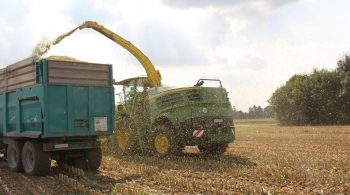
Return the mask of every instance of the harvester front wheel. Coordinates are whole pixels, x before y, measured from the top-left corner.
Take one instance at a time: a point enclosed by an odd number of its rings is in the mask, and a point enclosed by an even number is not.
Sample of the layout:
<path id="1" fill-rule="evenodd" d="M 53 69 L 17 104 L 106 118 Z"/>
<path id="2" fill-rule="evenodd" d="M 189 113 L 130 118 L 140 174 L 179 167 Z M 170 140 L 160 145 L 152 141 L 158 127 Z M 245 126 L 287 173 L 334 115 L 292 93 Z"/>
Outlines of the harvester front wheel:
<path id="1" fill-rule="evenodd" d="M 168 124 L 158 124 L 155 128 L 155 132 L 153 140 L 153 144 L 154 152 L 157 156 L 163 157 L 161 156 L 166 156 L 172 154 L 178 154 L 180 150 L 180 146 L 177 145 L 173 133 L 173 128 Z"/>
<path id="2" fill-rule="evenodd" d="M 13 140 L 11 140 L 7 148 L 7 159 L 10 170 L 14 171 L 19 172 L 23 170 L 22 161 L 22 151 L 23 143 L 19 141 Z"/>

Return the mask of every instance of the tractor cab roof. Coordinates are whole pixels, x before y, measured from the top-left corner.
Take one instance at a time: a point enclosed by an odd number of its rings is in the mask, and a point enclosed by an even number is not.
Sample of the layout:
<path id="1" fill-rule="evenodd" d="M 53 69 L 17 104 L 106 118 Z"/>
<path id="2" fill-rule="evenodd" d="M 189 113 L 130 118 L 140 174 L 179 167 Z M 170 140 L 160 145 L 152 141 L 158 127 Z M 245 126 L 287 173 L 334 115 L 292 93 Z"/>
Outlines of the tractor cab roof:
<path id="1" fill-rule="evenodd" d="M 147 86 L 147 87 L 149 86 L 148 82 L 148 78 L 146 77 L 134 77 L 132 78 L 124 79 L 124 80 L 116 82 L 115 84 L 117 85 L 128 86 Z"/>

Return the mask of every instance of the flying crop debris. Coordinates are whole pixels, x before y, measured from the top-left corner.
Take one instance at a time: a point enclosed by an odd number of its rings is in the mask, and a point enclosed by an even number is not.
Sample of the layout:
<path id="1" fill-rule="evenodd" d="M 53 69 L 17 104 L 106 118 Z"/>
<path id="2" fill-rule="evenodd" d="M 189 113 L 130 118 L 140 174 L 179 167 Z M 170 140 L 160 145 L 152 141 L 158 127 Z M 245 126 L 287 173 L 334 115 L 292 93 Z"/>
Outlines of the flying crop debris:
<path id="1" fill-rule="evenodd" d="M 79 28 L 76 28 L 72 30 L 59 36 L 55 39 L 51 41 L 46 38 L 44 38 L 36 44 L 36 45 L 33 50 L 32 54 L 35 56 L 41 57 L 42 56 L 48 52 L 52 46 L 59 44 L 63 39 L 69 36 L 77 30 Z"/>

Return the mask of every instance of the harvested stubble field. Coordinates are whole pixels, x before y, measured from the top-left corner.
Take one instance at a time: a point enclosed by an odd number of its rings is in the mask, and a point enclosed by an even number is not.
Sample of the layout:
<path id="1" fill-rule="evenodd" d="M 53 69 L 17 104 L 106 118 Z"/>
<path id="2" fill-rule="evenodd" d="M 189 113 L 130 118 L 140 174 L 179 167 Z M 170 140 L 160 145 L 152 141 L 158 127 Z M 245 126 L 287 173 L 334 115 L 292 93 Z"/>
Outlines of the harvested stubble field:
<path id="1" fill-rule="evenodd" d="M 52 173 L 45 177 L 31 177 L 16 173 L 8 172 L 5 160 L 0 160 L 0 192 L 16 194 L 46 194 L 53 194 L 62 193 L 75 194 L 80 193 L 101 194 L 232 194 L 236 193 L 267 194 L 271 193 L 294 194 L 321 194 L 350 193 L 350 126 L 303 126 L 293 127 L 279 126 L 274 120 L 243 120 L 236 122 L 237 139 L 222 157 L 206 156 L 199 153 L 196 147 L 186 148 L 186 155 L 159 159 L 155 157 L 146 156 L 127 156 L 121 157 L 110 154 L 106 150 L 103 158 L 103 162 L 98 172 L 94 173 L 85 172 L 83 175 L 53 167 Z"/>

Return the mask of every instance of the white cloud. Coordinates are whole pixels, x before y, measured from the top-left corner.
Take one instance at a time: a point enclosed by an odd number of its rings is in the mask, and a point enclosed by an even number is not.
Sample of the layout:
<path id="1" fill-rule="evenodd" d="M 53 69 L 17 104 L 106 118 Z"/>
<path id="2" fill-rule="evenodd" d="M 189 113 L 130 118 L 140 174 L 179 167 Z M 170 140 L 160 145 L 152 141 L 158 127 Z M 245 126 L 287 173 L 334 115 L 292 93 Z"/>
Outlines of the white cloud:
<path id="1" fill-rule="evenodd" d="M 52 37 L 56 36 L 62 32 L 66 31 L 74 26 L 70 22 L 70 17 L 61 14 L 62 11 L 71 0 L 52 1 L 40 0 L 33 0 L 29 6 L 29 10 L 24 21 L 24 23 L 21 27 L 22 29 L 31 30 L 29 31 L 34 37 L 36 42 L 39 37 L 45 36 Z M 39 7 L 45 8 L 38 11 Z"/>
<path id="2" fill-rule="evenodd" d="M 237 6 L 243 4 L 249 4 L 252 6 L 266 6 L 271 8 L 275 8 L 283 6 L 290 3 L 300 1 L 298 0 L 253 0 L 249 1 L 239 0 L 218 0 L 214 1 L 210 0 L 192 1 L 182 0 L 163 0 L 164 3 L 174 7 L 183 8 L 204 7 L 217 7 L 221 8 L 226 7 L 232 7 Z"/>
<path id="3" fill-rule="evenodd" d="M 85 20 L 96 20 L 132 42 L 150 58 L 163 75 L 163 83 L 175 86 L 190 86 L 203 76 L 222 79 L 224 86 L 228 89 L 232 103 L 239 109 L 247 110 L 252 104 L 267 106 L 266 101 L 275 89 L 281 85 L 293 74 L 310 72 L 314 67 L 333 68 L 340 54 L 349 50 L 350 41 L 348 37 L 350 29 L 347 27 L 350 20 L 347 9 L 349 2 L 331 3 L 306 0 L 301 1 L 293 0 L 255 0 L 251 1 L 235 0 L 222 0 L 216 1 L 152 0 L 148 1 L 136 0 L 125 1 L 101 0 L 74 1 L 70 0 L 53 1 L 39 0 L 23 0 L 21 1 L 6 1 L 0 8 L 0 64 L 7 64 L 28 56 L 35 44 L 44 36 L 52 38 L 75 27 Z M 101 35 L 90 30 L 80 31 L 63 41 L 60 45 L 54 46 L 48 55 L 67 55 L 88 61 L 114 64 L 114 74 L 117 80 L 145 74 L 145 72 L 134 57 L 126 51 Z M 20 10 L 16 14 L 8 10 Z"/>
<path id="4" fill-rule="evenodd" d="M 9 26 L 1 16 L 0 19 L 0 53 L 4 55 L 10 46 L 10 44 L 8 40 L 6 40 L 5 35 L 9 33 L 13 33 L 16 31 L 12 28 L 14 27 Z"/>
<path id="5" fill-rule="evenodd" d="M 11 26 L 7 23 L 3 17 L 0 17 L 0 29 L 2 33 L 15 33 L 16 31 L 16 29 L 12 26 Z"/>
<path id="6" fill-rule="evenodd" d="M 237 64 L 237 68 L 242 69 L 247 69 L 259 71 L 262 69 L 264 69 L 267 65 L 266 61 L 264 60 L 260 57 L 252 55 L 246 55 L 248 56 L 244 56 L 239 59 L 238 58 Z"/>

